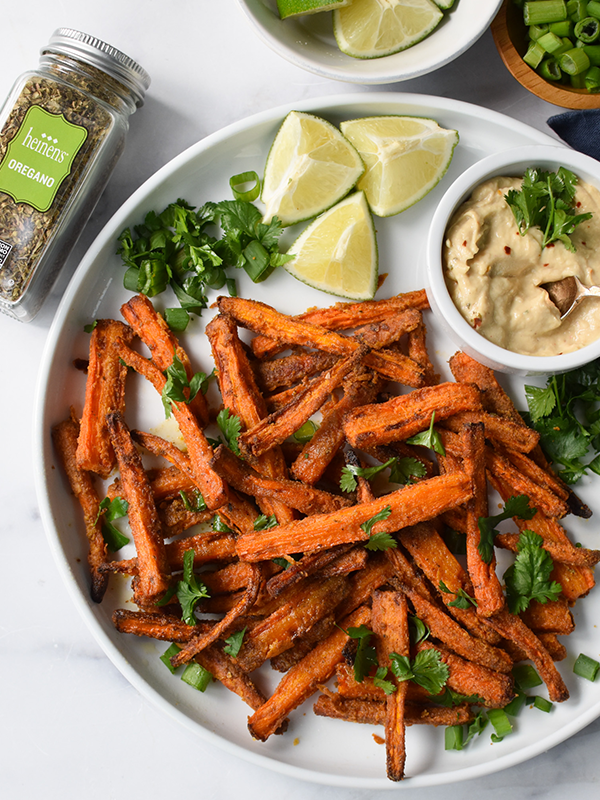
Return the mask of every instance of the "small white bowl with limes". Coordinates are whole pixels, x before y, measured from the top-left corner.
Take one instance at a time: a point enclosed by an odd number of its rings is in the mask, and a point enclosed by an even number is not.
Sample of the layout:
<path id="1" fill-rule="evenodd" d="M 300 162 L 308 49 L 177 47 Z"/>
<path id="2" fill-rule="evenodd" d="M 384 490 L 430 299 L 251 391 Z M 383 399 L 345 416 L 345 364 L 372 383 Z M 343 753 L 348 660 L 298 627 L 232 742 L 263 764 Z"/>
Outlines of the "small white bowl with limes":
<path id="1" fill-rule="evenodd" d="M 429 73 L 449 63 L 473 45 L 489 26 L 503 0 L 238 0 L 238 4 L 259 37 L 273 50 L 293 64 L 323 77 L 355 83 L 372 84 L 395 83 Z"/>

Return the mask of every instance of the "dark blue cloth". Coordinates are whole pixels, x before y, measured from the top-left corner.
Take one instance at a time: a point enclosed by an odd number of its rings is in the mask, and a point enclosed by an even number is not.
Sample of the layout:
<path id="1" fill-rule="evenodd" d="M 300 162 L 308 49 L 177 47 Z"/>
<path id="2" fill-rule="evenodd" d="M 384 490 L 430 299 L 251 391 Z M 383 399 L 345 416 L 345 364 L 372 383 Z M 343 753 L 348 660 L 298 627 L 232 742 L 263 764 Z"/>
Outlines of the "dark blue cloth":
<path id="1" fill-rule="evenodd" d="M 549 118 L 547 123 L 561 139 L 575 149 L 600 161 L 600 109 L 590 109 L 588 110 L 578 110 L 566 112 Z"/>

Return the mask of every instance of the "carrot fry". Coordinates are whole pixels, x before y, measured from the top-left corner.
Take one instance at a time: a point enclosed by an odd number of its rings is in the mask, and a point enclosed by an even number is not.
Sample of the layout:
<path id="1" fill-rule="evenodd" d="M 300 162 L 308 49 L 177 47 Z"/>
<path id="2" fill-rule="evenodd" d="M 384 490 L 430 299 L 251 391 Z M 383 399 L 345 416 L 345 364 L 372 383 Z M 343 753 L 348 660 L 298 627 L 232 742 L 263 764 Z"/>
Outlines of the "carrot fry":
<path id="1" fill-rule="evenodd" d="M 574 620 L 565 598 L 559 597 L 557 600 L 548 602 L 543 604 L 535 600 L 531 601 L 529 607 L 524 611 L 520 615 L 526 625 L 537 634 L 544 632 L 566 635 L 570 634 L 574 630 L 575 626 Z"/>
<path id="2" fill-rule="evenodd" d="M 266 586 L 267 591 L 271 597 L 276 597 L 284 591 L 306 577 L 320 571 L 340 556 L 348 552 L 354 545 L 348 544 L 315 553 L 309 553 L 269 579 Z"/>
<path id="3" fill-rule="evenodd" d="M 232 319 L 218 314 L 206 327 L 206 334 L 210 343 L 217 370 L 218 380 L 224 405 L 233 414 L 239 417 L 244 431 L 259 424 L 267 415 L 266 405 L 256 384 L 250 364 L 237 333 L 237 329 Z M 269 478 L 287 478 L 287 468 L 280 448 L 274 447 L 259 457 L 253 465 L 259 473 Z M 263 496 L 258 501 L 261 509 L 268 517 L 274 513 L 279 523 L 288 522 L 295 518 L 294 514 L 279 497 Z"/>
<path id="4" fill-rule="evenodd" d="M 568 689 L 553 663 L 552 659 L 539 640 L 521 619 L 505 609 L 490 618 L 490 622 L 503 637 L 516 643 L 527 655 L 533 662 L 540 676 L 547 686 L 550 699 L 555 702 L 562 702 L 568 699 L 569 695 Z"/>
<path id="5" fill-rule="evenodd" d="M 208 507 L 215 510 L 226 501 L 225 487 L 222 480 L 212 469 L 209 462 L 212 455 L 212 449 L 192 412 L 187 404 L 182 402 L 173 402 L 172 407 L 173 413 L 178 423 L 187 448 L 194 475 L 194 479 Z M 166 379 L 158 367 L 122 343 L 118 347 L 119 355 L 125 363 L 152 383 L 156 390 L 161 394 L 166 383 Z"/>
<path id="6" fill-rule="evenodd" d="M 481 616 L 487 618 L 505 606 L 505 600 L 501 584 L 496 574 L 496 561 L 494 553 L 488 563 L 484 560 L 479 551 L 481 536 L 479 528 L 479 519 L 488 517 L 487 487 L 485 467 L 486 461 L 486 448 L 484 436 L 484 425 L 480 423 L 472 423 L 464 426 L 461 438 L 464 450 L 463 466 L 473 479 L 474 496 L 466 505 L 466 537 L 467 567 L 472 582 L 477 603 L 477 613 Z"/>
<path id="7" fill-rule="evenodd" d="M 82 509 L 89 548 L 87 557 L 91 575 L 90 593 L 93 601 L 99 603 L 103 598 L 108 584 L 108 574 L 101 571 L 101 567 L 107 560 L 107 548 L 103 538 L 99 516 L 99 498 L 93 483 L 93 479 L 90 473 L 79 468 L 76 455 L 79 432 L 79 424 L 73 414 L 70 418 L 60 423 L 52 429 L 53 442 L 72 490 Z"/>
<path id="8" fill-rule="evenodd" d="M 207 510 L 203 511 L 197 511 L 189 510 L 180 496 L 166 504 L 162 504 L 158 509 L 159 516 L 161 520 L 164 537 L 168 539 L 178 535 L 188 530 L 192 527 L 196 525 L 209 522 L 213 516 L 213 512 Z M 188 499 L 193 496 L 197 490 L 194 486 L 192 491 L 185 495 Z"/>
<path id="9" fill-rule="evenodd" d="M 383 403 L 368 405 L 355 409 L 348 414 L 344 423 L 344 431 L 351 445 L 363 449 L 396 441 L 402 441 L 428 428 L 434 413 L 436 421 L 440 421 L 461 411 L 480 408 L 479 390 L 473 386 L 453 383 L 443 383 L 435 386 L 422 388 L 405 395 L 401 395 Z"/>
<path id="10" fill-rule="evenodd" d="M 262 706 L 266 699 L 264 695 L 247 674 L 240 668 L 235 659 L 226 654 L 217 643 L 203 649 L 194 659 L 210 672 L 213 677 L 241 698 L 251 709 L 256 710 Z M 284 731 L 275 731 L 279 733 Z"/>
<path id="11" fill-rule="evenodd" d="M 463 474 L 456 473 L 452 475 L 436 477 L 407 486 L 370 502 L 338 511 L 307 518 L 268 530 L 244 534 L 238 539 L 237 548 L 241 560 L 256 561 L 283 556 L 295 552 L 309 552 L 341 544 L 369 540 L 369 534 L 360 526 L 389 506 L 390 516 L 373 527 L 373 532 L 392 532 L 413 524 L 433 518 L 449 508 L 462 504 L 471 496 L 470 482 Z"/>
<path id="12" fill-rule="evenodd" d="M 338 359 L 335 355 L 318 351 L 299 351 L 288 356 L 268 361 L 256 361 L 252 367 L 258 383 L 265 392 L 272 392 L 281 387 L 290 387 L 305 378 L 331 368 Z"/>
<path id="13" fill-rule="evenodd" d="M 179 344 L 161 315 L 155 310 L 151 302 L 145 295 L 140 294 L 133 297 L 121 307 L 121 313 L 134 331 L 150 350 L 153 363 L 163 372 L 172 365 L 175 353 L 183 365 L 189 381 L 193 378 L 194 372 L 187 354 Z M 190 404 L 191 410 L 203 426 L 209 422 L 207 405 L 203 394 L 199 391 Z"/>
<path id="14" fill-rule="evenodd" d="M 86 384 L 85 399 L 76 454 L 77 462 L 80 469 L 95 472 L 106 480 L 116 465 L 116 458 L 109 438 L 107 434 L 106 415 L 113 411 L 124 412 L 125 402 L 125 383 L 127 368 L 120 361 L 114 346 L 119 339 L 129 344 L 133 338 L 133 331 L 121 322 L 112 320 L 98 320 L 90 338 L 90 350 Z"/>
<path id="15" fill-rule="evenodd" d="M 257 457 L 279 444 L 301 427 L 323 404 L 327 397 L 364 358 L 366 350 L 361 347 L 354 353 L 338 363 L 318 380 L 310 384 L 305 391 L 300 394 L 297 399 L 281 410 L 269 415 L 240 436 L 238 442 L 243 453 L 253 455 Z"/>
<path id="16" fill-rule="evenodd" d="M 550 555 L 554 562 L 558 562 L 575 566 L 593 568 L 596 564 L 600 562 L 600 551 L 577 547 L 572 544 L 545 539 L 541 545 Z M 502 533 L 495 536 L 495 545 L 517 553 L 519 534 Z"/>
<path id="17" fill-rule="evenodd" d="M 320 695 L 313 708 L 316 715 L 360 723 L 375 725 L 384 725 L 386 720 L 386 705 L 384 701 L 349 699 L 337 696 Z M 464 725 L 472 721 L 474 716 L 467 704 L 462 704 L 450 709 L 407 702 L 404 711 L 404 720 L 406 725 L 424 724 L 438 726 Z"/>
<path id="18" fill-rule="evenodd" d="M 249 718 L 248 727 L 252 737 L 264 742 L 275 732 L 291 712 L 317 691 L 319 685 L 327 681 L 333 673 L 336 665 L 342 658 L 342 652 L 349 639 L 346 629 L 368 623 L 370 619 L 370 610 L 363 605 L 343 620 L 343 628 L 337 628 L 296 665 L 287 672 L 270 698 Z"/>
<path id="19" fill-rule="evenodd" d="M 112 619 L 115 626 L 119 632 L 142 636 L 164 641 L 179 643 L 188 643 L 197 633 L 196 626 L 190 626 L 182 620 L 172 615 L 163 613 L 138 611 L 133 611 L 126 609 L 117 609 L 113 614 Z M 212 626 L 212 622 L 199 621 L 199 625 L 205 630 L 209 630 Z"/>
<path id="20" fill-rule="evenodd" d="M 422 319 L 420 323 L 413 331 L 409 332 L 408 341 L 408 356 L 419 365 L 423 370 L 425 385 L 433 385 L 439 383 L 439 375 L 437 375 L 429 356 L 426 345 L 426 328 Z"/>
<path id="21" fill-rule="evenodd" d="M 378 662 L 380 666 L 391 668 L 390 654 L 395 653 L 402 656 L 409 656 L 410 644 L 408 626 L 407 604 L 405 596 L 399 592 L 385 592 L 377 590 L 373 595 L 372 608 L 372 628 L 377 637 Z M 406 756 L 405 745 L 405 707 L 408 682 L 404 681 L 397 681 L 394 676 L 395 691 L 387 696 L 386 703 L 385 735 L 386 743 L 387 775 L 390 780 L 399 781 L 403 779 Z"/>
<path id="22" fill-rule="evenodd" d="M 415 309 L 408 309 L 379 322 L 363 325 L 355 329 L 350 335 L 355 340 L 373 349 L 378 349 L 389 346 L 399 340 L 404 334 L 412 332 L 422 323 L 421 313 Z"/>
<path id="23" fill-rule="evenodd" d="M 523 424 L 518 424 L 510 420 L 497 416 L 485 411 L 472 412 L 468 411 L 457 414 L 443 424 L 454 432 L 459 433 L 465 424 L 480 422 L 484 424 L 486 438 L 523 453 L 530 453 L 536 446 L 539 440 L 539 434 Z"/>
<path id="24" fill-rule="evenodd" d="M 332 613 L 317 621 L 306 634 L 296 639 L 292 647 L 275 656 L 270 659 L 270 664 L 273 669 L 280 672 L 286 672 L 294 666 L 303 658 L 310 653 L 315 646 L 330 635 L 335 627 L 335 615 Z"/>
<path id="25" fill-rule="evenodd" d="M 370 324 L 384 321 L 393 315 L 403 311 L 408 308 L 423 310 L 429 308 L 427 297 L 423 289 L 415 292 L 411 292 L 380 301 L 365 301 L 358 303 L 339 303 L 331 307 L 322 309 L 315 308 L 293 318 L 293 319 L 322 327 L 331 330 L 341 330 L 355 328 L 361 325 Z M 253 342 L 253 351 L 258 358 L 263 358 L 280 350 L 281 344 L 279 340 L 260 335 Z"/>
<path id="26" fill-rule="evenodd" d="M 226 446 L 222 445 L 216 449 L 211 464 L 217 473 L 230 485 L 237 490 L 255 497 L 259 500 L 263 498 L 277 499 L 282 504 L 308 515 L 327 512 L 350 506 L 353 502 L 349 499 L 332 494 L 292 480 L 263 477 L 250 466 L 236 457 Z"/>

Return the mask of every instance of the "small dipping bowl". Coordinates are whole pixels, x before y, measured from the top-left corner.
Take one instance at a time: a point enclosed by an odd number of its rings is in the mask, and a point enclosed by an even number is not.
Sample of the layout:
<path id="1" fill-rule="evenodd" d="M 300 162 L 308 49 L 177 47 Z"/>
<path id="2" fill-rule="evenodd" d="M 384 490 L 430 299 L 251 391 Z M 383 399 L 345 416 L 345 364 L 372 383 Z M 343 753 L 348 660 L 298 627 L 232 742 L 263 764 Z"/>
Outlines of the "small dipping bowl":
<path id="1" fill-rule="evenodd" d="M 456 211 L 471 195 L 474 189 L 486 180 L 499 176 L 521 177 L 529 166 L 555 172 L 562 166 L 576 174 L 580 180 L 600 188 L 600 162 L 571 149 L 558 145 L 533 145 L 510 149 L 486 157 L 469 168 L 449 187 L 439 203 L 431 221 L 426 246 L 426 262 L 427 292 L 432 310 L 444 331 L 459 348 L 478 361 L 495 370 L 522 376 L 544 375 L 569 371 L 600 357 L 600 337 L 592 343 L 573 352 L 554 356 L 536 356 L 519 354 L 496 345 L 477 332 L 463 317 L 453 301 L 446 284 L 443 266 L 442 253 L 447 228 Z"/>

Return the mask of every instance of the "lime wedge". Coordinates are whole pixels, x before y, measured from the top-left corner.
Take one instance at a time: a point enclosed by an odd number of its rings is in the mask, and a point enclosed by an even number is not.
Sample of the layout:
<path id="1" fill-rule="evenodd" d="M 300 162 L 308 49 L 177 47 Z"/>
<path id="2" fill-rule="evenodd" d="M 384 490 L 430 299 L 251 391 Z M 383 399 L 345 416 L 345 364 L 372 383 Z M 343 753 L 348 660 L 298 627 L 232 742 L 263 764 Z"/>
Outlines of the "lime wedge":
<path id="1" fill-rule="evenodd" d="M 337 128 L 327 121 L 311 114 L 291 111 L 284 120 L 274 140 L 267 158 L 262 193 L 262 199 L 266 207 L 264 219 L 267 223 L 276 215 L 284 225 L 290 225 L 316 216 L 346 196 L 364 172 L 364 166 L 356 150 Z"/>
<path id="2" fill-rule="evenodd" d="M 277 6 L 281 20 L 290 17 L 328 11 L 335 9 L 348 4 L 351 0 L 277 0 Z"/>
<path id="3" fill-rule="evenodd" d="M 356 192 L 326 211 L 309 225 L 292 245 L 288 252 L 296 257 L 283 266 L 295 278 L 317 289 L 342 297 L 354 300 L 372 299 L 377 288 L 378 268 L 378 258 L 375 232 L 371 215 L 363 192 Z"/>
<path id="4" fill-rule="evenodd" d="M 431 33 L 443 18 L 443 11 L 431 0 L 351 0 L 350 4 L 334 11 L 334 34 L 340 50 L 350 56 L 367 59 L 385 56 L 401 51 L 419 42 Z"/>
<path id="5" fill-rule="evenodd" d="M 408 116 L 382 116 L 364 118 L 343 122 L 340 127 L 346 137 L 354 144 L 366 166 L 366 171 L 356 187 L 365 192 L 367 200 L 374 214 L 385 217 L 399 213 L 423 198 L 440 180 L 446 172 L 452 159 L 454 149 L 459 139 L 457 131 L 441 128 L 435 120 Z"/>

